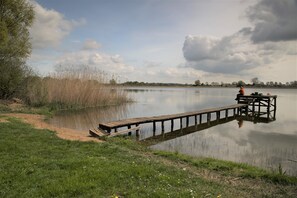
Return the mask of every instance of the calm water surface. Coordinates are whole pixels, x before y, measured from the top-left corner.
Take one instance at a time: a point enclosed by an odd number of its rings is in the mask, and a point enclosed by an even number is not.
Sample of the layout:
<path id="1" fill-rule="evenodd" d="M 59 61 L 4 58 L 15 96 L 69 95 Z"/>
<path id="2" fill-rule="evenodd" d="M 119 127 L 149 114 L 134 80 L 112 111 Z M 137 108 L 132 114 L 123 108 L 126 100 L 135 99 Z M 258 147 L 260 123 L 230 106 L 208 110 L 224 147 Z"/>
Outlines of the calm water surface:
<path id="1" fill-rule="evenodd" d="M 201 156 L 246 163 L 272 170 L 277 170 L 280 164 L 288 174 L 297 176 L 297 90 L 289 89 L 246 89 L 246 95 L 256 91 L 265 94 L 277 95 L 277 105 L 276 120 L 269 123 L 256 123 L 248 121 L 239 124 L 239 121 L 231 118 L 226 122 L 203 130 L 195 131 L 195 127 L 191 129 L 192 133 L 186 134 L 179 134 L 177 138 L 174 136 L 165 140 L 160 139 L 157 144 L 151 146 L 153 149 L 177 152 L 193 156 Z M 72 112 L 62 112 L 49 121 L 55 125 L 88 131 L 88 129 L 97 127 L 99 123 L 128 118 L 169 114 L 187 112 L 233 104 L 236 102 L 234 99 L 239 89 L 231 88 L 144 88 L 131 88 L 126 89 L 129 95 L 136 102 L 124 105 L 105 108 L 95 108 Z M 144 140 L 152 135 L 152 124 L 142 125 L 140 139 Z M 170 131 L 170 122 L 165 122 L 165 131 Z M 178 119 L 175 123 L 176 131 L 180 128 Z M 194 120 L 190 118 L 190 124 L 194 125 Z"/>

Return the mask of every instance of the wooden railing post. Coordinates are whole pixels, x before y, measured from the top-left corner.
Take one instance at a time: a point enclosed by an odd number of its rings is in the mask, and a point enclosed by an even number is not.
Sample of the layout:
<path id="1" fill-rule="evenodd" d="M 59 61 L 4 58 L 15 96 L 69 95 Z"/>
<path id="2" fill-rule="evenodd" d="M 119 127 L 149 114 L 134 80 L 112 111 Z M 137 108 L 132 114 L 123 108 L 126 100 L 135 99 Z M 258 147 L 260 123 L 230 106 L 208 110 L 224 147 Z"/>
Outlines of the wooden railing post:
<path id="1" fill-rule="evenodd" d="M 210 123 L 211 117 L 211 113 L 207 113 L 207 120 L 208 126 Z"/>

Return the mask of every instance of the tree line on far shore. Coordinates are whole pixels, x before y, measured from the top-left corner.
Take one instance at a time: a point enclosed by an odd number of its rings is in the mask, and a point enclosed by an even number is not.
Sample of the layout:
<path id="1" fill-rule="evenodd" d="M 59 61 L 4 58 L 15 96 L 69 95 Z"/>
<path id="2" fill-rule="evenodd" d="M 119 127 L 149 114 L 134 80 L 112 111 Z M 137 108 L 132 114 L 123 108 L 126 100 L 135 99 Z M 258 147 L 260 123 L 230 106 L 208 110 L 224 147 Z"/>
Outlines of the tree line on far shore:
<path id="1" fill-rule="evenodd" d="M 260 87 L 279 88 L 297 88 L 297 81 L 285 82 L 287 83 L 268 81 L 270 82 L 264 82 L 266 83 L 260 81 L 256 78 L 253 78 L 250 83 L 247 83 L 241 80 L 236 82 L 229 83 L 221 82 L 202 82 L 199 80 L 195 80 L 194 84 L 184 83 L 186 84 L 178 83 L 157 83 L 145 82 L 133 81 L 129 81 L 122 83 L 118 84 L 120 85 L 129 86 L 187 86 L 208 87 L 238 87 L 242 86 L 249 87 L 257 87 L 262 88 Z M 113 79 L 112 84 L 114 84 L 117 82 Z"/>
<path id="2" fill-rule="evenodd" d="M 287 88 L 285 87 L 297 88 L 297 81 L 293 81 L 284 83 L 280 82 L 272 81 L 264 82 L 260 81 L 257 77 L 253 78 L 252 78 L 249 83 L 245 82 L 241 80 L 232 82 L 233 83 L 217 82 L 210 82 L 212 83 L 206 82 L 204 83 L 199 80 L 197 80 L 194 82 L 194 86 L 213 86 L 230 87 L 238 87 L 242 86 L 249 87 L 272 87 Z"/>

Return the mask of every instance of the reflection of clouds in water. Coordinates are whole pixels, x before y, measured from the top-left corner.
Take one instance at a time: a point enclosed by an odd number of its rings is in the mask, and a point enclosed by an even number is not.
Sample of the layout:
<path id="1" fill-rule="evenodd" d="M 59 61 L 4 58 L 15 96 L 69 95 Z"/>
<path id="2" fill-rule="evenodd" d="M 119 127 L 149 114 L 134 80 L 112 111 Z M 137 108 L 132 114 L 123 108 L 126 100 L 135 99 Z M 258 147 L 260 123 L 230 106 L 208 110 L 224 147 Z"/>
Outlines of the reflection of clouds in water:
<path id="1" fill-rule="evenodd" d="M 282 166 L 289 173 L 297 175 L 297 164 L 289 163 L 288 162 L 289 159 L 297 159 L 297 135 L 282 134 L 273 132 L 269 133 L 267 132 L 253 131 L 249 132 L 249 141 L 254 151 L 250 153 L 255 156 L 252 156 L 260 161 L 255 164 L 257 165 L 276 168 L 280 163 Z"/>
<path id="2" fill-rule="evenodd" d="M 288 159 L 297 159 L 297 136 L 291 135 L 259 131 L 255 130 L 256 126 L 250 122 L 244 122 L 247 125 L 246 130 L 234 130 L 234 125 L 237 125 L 237 121 L 232 121 L 232 122 L 214 127 L 209 129 L 184 136 L 152 146 L 152 148 L 162 150 L 175 151 L 194 156 L 204 156 L 233 161 L 242 162 L 262 167 L 269 169 L 273 168 L 274 170 L 281 163 L 283 167 L 290 174 L 297 175 L 297 164 L 289 163 Z"/>
<path id="3" fill-rule="evenodd" d="M 270 123 L 267 125 L 260 125 L 262 126 L 258 127 L 258 130 L 264 133 L 269 132 L 267 133 L 271 132 L 283 134 L 293 135 L 297 135 L 297 124 L 296 126 L 297 121 L 293 120 L 285 120 L 287 121 L 278 122 L 274 122 Z"/>

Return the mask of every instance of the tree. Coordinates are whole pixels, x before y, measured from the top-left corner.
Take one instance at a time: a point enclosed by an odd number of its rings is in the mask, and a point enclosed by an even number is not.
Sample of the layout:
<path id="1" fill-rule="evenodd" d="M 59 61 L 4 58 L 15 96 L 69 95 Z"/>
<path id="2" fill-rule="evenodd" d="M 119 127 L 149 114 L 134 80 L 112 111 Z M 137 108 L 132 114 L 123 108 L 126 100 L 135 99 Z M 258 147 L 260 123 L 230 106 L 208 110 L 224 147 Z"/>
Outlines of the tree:
<path id="1" fill-rule="evenodd" d="M 196 86 L 202 85 L 201 84 L 200 80 L 196 80 L 195 83 Z"/>
<path id="2" fill-rule="evenodd" d="M 117 83 L 115 79 L 112 79 L 108 82 L 112 85 L 116 85 Z"/>
<path id="3" fill-rule="evenodd" d="M 238 81 L 237 85 L 238 87 L 243 86 L 245 85 L 244 81 L 240 80 L 241 81 Z"/>
<path id="4" fill-rule="evenodd" d="M 254 84 L 252 85 L 256 85 L 259 84 L 259 80 L 258 77 L 255 77 L 251 79 L 251 82 Z"/>
<path id="5" fill-rule="evenodd" d="M 16 92 L 19 88 L 26 75 L 29 70 L 26 64 L 26 58 L 30 55 L 31 51 L 31 46 L 29 33 L 29 29 L 33 22 L 34 17 L 34 13 L 32 5 L 26 0 L 0 0 L 0 98 L 5 99 L 12 97 Z"/>

